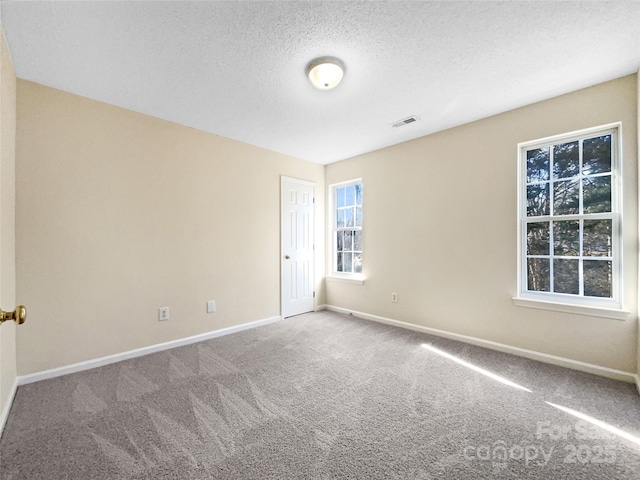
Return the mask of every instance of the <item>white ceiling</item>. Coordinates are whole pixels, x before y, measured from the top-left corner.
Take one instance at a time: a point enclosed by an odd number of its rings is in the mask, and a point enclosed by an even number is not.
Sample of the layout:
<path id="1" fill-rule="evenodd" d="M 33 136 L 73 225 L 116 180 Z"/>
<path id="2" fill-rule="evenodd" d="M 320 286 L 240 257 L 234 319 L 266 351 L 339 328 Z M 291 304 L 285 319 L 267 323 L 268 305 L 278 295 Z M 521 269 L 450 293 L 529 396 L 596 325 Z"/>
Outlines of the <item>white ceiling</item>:
<path id="1" fill-rule="evenodd" d="M 581 88 L 636 72 L 640 64 L 640 1 L 543 2 L 539 1 L 389 1 L 182 1 L 46 2 L 5 0 L 0 3 L 2 22 L 18 77 L 293 156 L 324 164 L 385 147 Z M 305 78 L 304 68 L 311 59 L 325 55 L 340 57 L 348 68 L 343 82 L 333 91 L 317 91 Z M 413 114 L 421 120 L 398 129 L 391 124 Z"/>

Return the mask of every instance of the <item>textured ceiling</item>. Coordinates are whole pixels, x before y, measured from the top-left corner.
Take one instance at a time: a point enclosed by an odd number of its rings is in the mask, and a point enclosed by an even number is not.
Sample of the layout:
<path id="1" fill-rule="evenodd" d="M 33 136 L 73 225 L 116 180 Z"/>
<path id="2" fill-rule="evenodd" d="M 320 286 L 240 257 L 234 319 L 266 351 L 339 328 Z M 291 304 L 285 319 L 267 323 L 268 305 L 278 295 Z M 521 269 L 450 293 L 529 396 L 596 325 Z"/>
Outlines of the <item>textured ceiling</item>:
<path id="1" fill-rule="evenodd" d="M 327 164 L 638 71 L 640 64 L 640 2 L 440 1 L 381 2 L 267 1 L 117 1 L 113 2 L 1 1 L 2 22 L 18 77 L 314 162 Z M 324 54 L 342 58 L 348 70 L 342 83 L 332 91 L 316 91 L 303 74 L 308 61 Z M 391 124 L 414 114 L 420 121 L 392 129 Z"/>

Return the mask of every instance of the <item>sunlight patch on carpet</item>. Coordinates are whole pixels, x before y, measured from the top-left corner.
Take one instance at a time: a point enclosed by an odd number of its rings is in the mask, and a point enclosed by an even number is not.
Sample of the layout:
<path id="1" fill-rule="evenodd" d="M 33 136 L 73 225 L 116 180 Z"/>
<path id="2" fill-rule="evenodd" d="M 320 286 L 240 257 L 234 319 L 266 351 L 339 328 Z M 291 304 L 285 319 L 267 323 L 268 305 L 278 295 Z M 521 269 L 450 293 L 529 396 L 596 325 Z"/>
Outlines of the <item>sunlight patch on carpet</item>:
<path id="1" fill-rule="evenodd" d="M 559 405 L 549 402 L 545 402 L 545 403 L 573 416 L 589 423 L 636 444 L 636 445 L 640 446 L 640 438 L 630 434 L 616 427 L 581 412 Z"/>
<path id="2" fill-rule="evenodd" d="M 515 383 L 507 379 L 459 358 L 435 347 L 429 344 L 422 344 L 422 347 L 430 351 L 455 362 L 485 376 L 508 386 L 531 393 L 531 390 Z"/>

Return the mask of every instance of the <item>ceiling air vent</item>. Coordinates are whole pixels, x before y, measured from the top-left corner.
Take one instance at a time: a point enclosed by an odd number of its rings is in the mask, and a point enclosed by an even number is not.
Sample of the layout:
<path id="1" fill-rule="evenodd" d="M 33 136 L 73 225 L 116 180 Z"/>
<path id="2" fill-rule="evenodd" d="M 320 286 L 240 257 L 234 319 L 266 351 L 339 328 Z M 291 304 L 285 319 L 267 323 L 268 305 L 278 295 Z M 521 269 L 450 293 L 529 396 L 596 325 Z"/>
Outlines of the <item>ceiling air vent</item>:
<path id="1" fill-rule="evenodd" d="M 399 127 L 415 122 L 420 118 L 414 115 L 398 121 L 392 124 L 393 128 Z"/>

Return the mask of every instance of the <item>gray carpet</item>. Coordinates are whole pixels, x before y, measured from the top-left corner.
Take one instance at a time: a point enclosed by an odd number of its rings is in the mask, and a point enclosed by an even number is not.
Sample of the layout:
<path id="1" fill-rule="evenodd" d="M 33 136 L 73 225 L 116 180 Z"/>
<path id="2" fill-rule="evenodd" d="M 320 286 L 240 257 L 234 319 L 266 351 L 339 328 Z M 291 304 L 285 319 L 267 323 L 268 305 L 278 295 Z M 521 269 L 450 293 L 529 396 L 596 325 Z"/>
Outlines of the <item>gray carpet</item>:
<path id="1" fill-rule="evenodd" d="M 300 316 L 251 330 L 19 388 L 0 445 L 0 478 L 4 480 L 29 479 L 422 479 L 442 478 L 459 479 L 517 478 L 550 479 L 640 479 L 640 447 L 631 440 L 620 437 L 554 407 L 550 403 L 572 409 L 640 437 L 640 401 L 635 386 L 327 311 Z M 495 381 L 421 345 L 428 344 L 527 388 L 530 392 Z"/>

